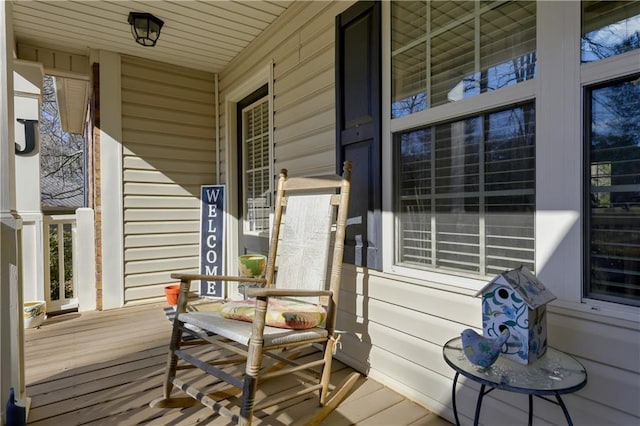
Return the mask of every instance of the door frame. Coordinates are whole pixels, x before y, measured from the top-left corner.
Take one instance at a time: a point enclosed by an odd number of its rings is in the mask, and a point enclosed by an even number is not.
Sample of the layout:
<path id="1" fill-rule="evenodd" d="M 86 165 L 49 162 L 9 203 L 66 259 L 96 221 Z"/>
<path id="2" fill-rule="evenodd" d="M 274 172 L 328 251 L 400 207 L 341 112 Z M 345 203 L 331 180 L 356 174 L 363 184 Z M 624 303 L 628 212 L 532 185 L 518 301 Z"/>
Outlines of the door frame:
<path id="1" fill-rule="evenodd" d="M 224 150 L 224 179 L 227 189 L 227 197 L 226 204 L 228 209 L 225 216 L 227 233 L 225 248 L 227 253 L 226 260 L 227 273 L 233 275 L 238 270 L 237 257 L 231 253 L 238 253 L 238 234 L 241 224 L 239 219 L 241 215 L 238 210 L 239 198 L 241 191 L 238 180 L 238 157 L 237 146 L 238 142 L 237 127 L 237 106 L 239 102 L 258 89 L 266 84 L 268 88 L 269 118 L 269 155 L 273 159 L 273 85 L 274 77 L 273 72 L 274 66 L 273 59 L 263 66 L 258 68 L 256 72 L 229 89 L 224 96 L 224 123 L 225 127 L 224 134 L 225 145 Z M 269 175 L 274 176 L 272 163 Z"/>

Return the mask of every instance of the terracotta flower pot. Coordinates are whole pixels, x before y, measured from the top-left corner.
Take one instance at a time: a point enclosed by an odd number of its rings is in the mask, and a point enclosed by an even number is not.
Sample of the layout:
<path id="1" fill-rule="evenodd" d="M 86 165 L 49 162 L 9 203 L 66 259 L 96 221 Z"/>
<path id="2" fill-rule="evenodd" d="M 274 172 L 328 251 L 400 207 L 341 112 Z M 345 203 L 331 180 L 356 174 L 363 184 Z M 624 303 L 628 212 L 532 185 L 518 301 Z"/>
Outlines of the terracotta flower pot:
<path id="1" fill-rule="evenodd" d="M 167 300 L 167 303 L 172 306 L 177 305 L 180 288 L 180 285 L 169 285 L 164 288 L 165 295 Z"/>

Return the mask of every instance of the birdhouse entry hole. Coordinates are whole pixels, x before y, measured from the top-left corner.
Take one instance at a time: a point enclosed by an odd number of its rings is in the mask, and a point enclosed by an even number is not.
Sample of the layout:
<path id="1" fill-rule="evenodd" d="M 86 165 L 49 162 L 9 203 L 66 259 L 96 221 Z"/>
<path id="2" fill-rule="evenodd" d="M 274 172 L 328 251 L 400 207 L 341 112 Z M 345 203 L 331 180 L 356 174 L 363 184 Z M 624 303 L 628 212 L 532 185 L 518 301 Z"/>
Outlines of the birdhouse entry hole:
<path id="1" fill-rule="evenodd" d="M 499 297 L 503 299 L 507 299 L 509 294 L 507 290 L 503 288 L 500 288 L 498 292 Z"/>
<path id="2" fill-rule="evenodd" d="M 509 328 L 504 324 L 500 324 L 498 328 L 501 333 L 502 333 Z"/>

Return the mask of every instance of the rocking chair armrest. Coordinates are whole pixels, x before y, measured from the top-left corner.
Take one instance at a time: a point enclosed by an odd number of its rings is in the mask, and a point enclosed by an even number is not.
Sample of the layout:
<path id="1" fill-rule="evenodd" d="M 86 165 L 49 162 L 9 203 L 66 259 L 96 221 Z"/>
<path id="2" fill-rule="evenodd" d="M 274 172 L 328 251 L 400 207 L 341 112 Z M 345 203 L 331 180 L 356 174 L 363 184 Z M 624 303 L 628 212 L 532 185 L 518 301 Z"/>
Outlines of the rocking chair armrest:
<path id="1" fill-rule="evenodd" d="M 178 279 L 182 282 L 188 282 L 196 280 L 217 281 L 228 281 L 241 282 L 262 284 L 266 284 L 266 279 L 262 278 L 245 277 L 235 276 L 214 275 L 192 274 L 188 274 L 175 273 L 171 274 L 171 278 Z"/>
<path id="2" fill-rule="evenodd" d="M 250 297 L 301 297 L 330 296 L 334 293 L 330 290 L 321 290 L 299 289 L 288 289 L 266 288 L 248 288 L 246 294 Z"/>

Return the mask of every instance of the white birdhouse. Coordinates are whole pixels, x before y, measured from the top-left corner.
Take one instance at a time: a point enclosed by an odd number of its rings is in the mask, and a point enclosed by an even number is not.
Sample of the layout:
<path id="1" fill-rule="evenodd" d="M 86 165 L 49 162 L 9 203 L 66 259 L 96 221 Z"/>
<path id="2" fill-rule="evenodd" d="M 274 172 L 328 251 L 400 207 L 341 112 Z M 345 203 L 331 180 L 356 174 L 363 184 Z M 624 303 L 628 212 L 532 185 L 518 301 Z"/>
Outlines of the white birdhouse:
<path id="1" fill-rule="evenodd" d="M 542 357 L 546 351 L 547 343 L 546 304 L 556 298 L 529 270 L 523 267 L 512 270 L 506 271 L 498 275 L 480 290 L 475 296 L 482 294 L 483 333 L 484 337 L 497 338 L 505 327 L 510 330 L 510 336 L 503 350 L 505 356 L 523 364 L 528 364 Z"/>

